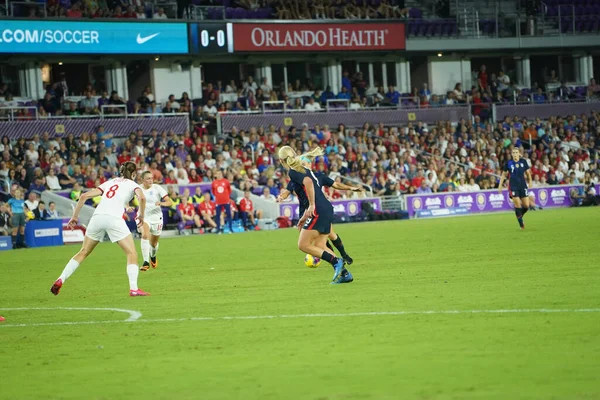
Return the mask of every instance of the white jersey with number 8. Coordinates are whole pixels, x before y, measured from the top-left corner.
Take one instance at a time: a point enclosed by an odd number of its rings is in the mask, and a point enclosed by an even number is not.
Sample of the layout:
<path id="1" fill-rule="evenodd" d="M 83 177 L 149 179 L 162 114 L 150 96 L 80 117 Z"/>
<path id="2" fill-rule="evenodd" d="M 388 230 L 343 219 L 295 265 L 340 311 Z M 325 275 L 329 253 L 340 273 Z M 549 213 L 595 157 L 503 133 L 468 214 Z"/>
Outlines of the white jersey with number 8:
<path id="1" fill-rule="evenodd" d="M 102 192 L 102 198 L 99 204 L 95 210 L 93 215 L 108 215 L 122 218 L 123 215 L 126 208 L 135 195 L 135 189 L 141 189 L 139 185 L 130 179 L 120 178 L 115 178 L 104 183 L 98 187 Z"/>

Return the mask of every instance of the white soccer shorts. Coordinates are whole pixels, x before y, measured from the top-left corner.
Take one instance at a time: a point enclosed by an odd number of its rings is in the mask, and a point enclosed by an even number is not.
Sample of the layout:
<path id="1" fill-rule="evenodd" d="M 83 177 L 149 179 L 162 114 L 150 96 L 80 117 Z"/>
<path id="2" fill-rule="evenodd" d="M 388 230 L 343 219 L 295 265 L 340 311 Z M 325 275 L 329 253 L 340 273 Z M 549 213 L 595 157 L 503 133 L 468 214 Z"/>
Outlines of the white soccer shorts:
<path id="1" fill-rule="evenodd" d="M 112 243 L 114 243 L 126 238 L 131 233 L 124 220 L 118 217 L 106 215 L 94 215 L 91 219 L 86 231 L 86 236 L 93 240 L 101 242 L 104 238 L 107 233 Z"/>
<path id="2" fill-rule="evenodd" d="M 149 220 L 144 220 L 144 224 L 148 225 L 150 229 L 150 234 L 154 236 L 160 236 L 162 232 L 163 224 L 162 220 L 155 220 L 147 221 Z M 138 226 L 138 232 L 141 233 L 141 231 L 139 227 L 139 221 L 136 217 L 135 221 Z"/>

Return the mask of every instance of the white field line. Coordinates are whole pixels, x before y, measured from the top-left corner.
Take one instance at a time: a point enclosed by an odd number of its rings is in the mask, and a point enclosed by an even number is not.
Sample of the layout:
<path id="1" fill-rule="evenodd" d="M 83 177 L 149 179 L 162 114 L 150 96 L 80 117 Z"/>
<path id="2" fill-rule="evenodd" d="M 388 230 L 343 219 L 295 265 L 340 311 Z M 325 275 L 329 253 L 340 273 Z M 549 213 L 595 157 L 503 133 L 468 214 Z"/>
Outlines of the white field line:
<path id="1" fill-rule="evenodd" d="M 6 308 L 0 307 L 0 310 L 13 311 L 43 310 L 55 310 L 78 311 L 111 311 L 125 313 L 129 314 L 129 318 L 128 318 L 119 322 L 133 322 L 138 320 L 142 315 L 142 313 L 138 311 L 124 309 L 114 308 L 90 308 L 68 307 L 38 307 L 16 308 Z M 67 322 L 63 322 L 59 324 L 80 324 L 85 322 L 77 322 L 71 323 Z M 33 324 L 21 324 L 16 326 L 28 326 Z M 53 324 L 57 324 L 59 323 L 50 323 Z"/>
<path id="2" fill-rule="evenodd" d="M 47 326 L 66 325 L 81 325 L 114 324 L 134 322 L 152 323 L 171 322 L 239 320 L 282 319 L 307 318 L 324 318 L 347 317 L 378 316 L 430 315 L 483 314 L 506 314 L 529 313 L 595 313 L 600 312 L 600 308 L 576 309 L 508 309 L 486 310 L 444 310 L 410 311 L 370 312 L 340 313 L 302 314 L 278 315 L 244 316 L 191 317 L 179 318 L 138 319 L 143 315 L 137 311 L 109 308 L 0 308 L 1 310 L 84 310 L 115 311 L 129 313 L 130 317 L 124 320 L 84 321 L 62 322 L 33 323 L 11 324 L 0 324 L 0 328 L 17 327 Z"/>

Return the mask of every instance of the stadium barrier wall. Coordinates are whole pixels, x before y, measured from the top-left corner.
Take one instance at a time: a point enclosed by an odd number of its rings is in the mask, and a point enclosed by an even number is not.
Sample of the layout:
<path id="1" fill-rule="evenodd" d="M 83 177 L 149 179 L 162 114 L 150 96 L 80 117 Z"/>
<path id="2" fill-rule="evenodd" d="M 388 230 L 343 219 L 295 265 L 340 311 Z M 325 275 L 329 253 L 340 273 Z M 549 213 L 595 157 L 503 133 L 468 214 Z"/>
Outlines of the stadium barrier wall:
<path id="1" fill-rule="evenodd" d="M 55 192 L 47 190 L 41 193 L 41 198 L 45 203 L 47 208 L 50 202 L 54 202 L 56 204 L 56 208 L 60 216 L 66 218 L 70 218 L 77 203 L 69 198 L 70 192 L 69 190 L 65 191 L 59 191 Z M 79 216 L 79 223 L 85 226 L 87 226 L 94 212 L 94 208 L 88 205 L 84 205 L 81 210 Z"/>
<path id="2" fill-rule="evenodd" d="M 566 102 L 547 104 L 510 104 L 494 105 L 495 117 L 496 121 L 502 121 L 506 116 L 511 118 L 517 116 L 533 120 L 537 118 L 544 120 L 556 116 L 578 115 L 585 114 L 589 115 L 593 111 L 600 112 L 600 102 Z"/>
<path id="3" fill-rule="evenodd" d="M 443 216 L 504 211 L 514 211 L 513 203 L 510 199 L 508 190 L 503 190 L 501 194 L 496 190 L 485 190 L 476 192 L 452 192 L 429 194 L 406 195 L 406 201 L 409 217 L 420 217 Z M 529 194 L 534 196 L 536 205 L 544 207 L 568 207 L 572 205 L 570 194 L 571 189 L 580 188 L 584 185 L 557 185 L 545 187 L 529 189 Z M 596 191 L 600 191 L 600 185 L 596 185 Z"/>
<path id="4" fill-rule="evenodd" d="M 178 134 L 183 134 L 189 127 L 189 117 L 185 116 L 151 117 L 145 117 L 119 118 L 72 118 L 28 120 L 18 121 L 4 121 L 0 122 L 0 137 L 7 136 L 11 139 L 17 139 L 23 137 L 28 140 L 33 138 L 35 134 L 40 135 L 45 132 L 50 133 L 51 137 L 72 134 L 77 138 L 84 132 L 93 133 L 100 126 L 104 126 L 106 132 L 113 134 L 116 137 L 124 137 L 140 129 L 144 131 L 144 134 L 149 134 L 154 129 L 159 132 L 172 130 Z"/>
<path id="5" fill-rule="evenodd" d="M 335 214 L 343 214 L 349 216 L 356 216 L 361 212 L 363 203 L 369 203 L 375 212 L 382 212 L 382 204 L 380 198 L 364 198 L 362 199 L 356 199 L 334 200 L 330 202 L 333 204 Z M 299 203 L 295 202 L 286 202 L 279 205 L 279 213 L 281 216 L 285 216 L 291 219 L 299 218 Z"/>
<path id="6" fill-rule="evenodd" d="M 456 121 L 463 119 L 470 120 L 470 107 L 446 107 L 423 109 L 373 109 L 358 111 L 305 112 L 297 112 L 254 114 L 220 114 L 221 128 L 223 132 L 231 132 L 233 127 L 244 130 L 248 130 L 252 127 L 268 126 L 272 124 L 277 127 L 283 126 L 288 127 L 294 126 L 299 127 L 305 123 L 311 127 L 315 125 L 337 127 L 340 123 L 348 127 L 357 128 L 361 127 L 367 122 L 374 124 L 381 122 L 387 125 L 395 125 L 406 124 L 410 122 L 421 122 L 432 123 L 445 120 Z"/>

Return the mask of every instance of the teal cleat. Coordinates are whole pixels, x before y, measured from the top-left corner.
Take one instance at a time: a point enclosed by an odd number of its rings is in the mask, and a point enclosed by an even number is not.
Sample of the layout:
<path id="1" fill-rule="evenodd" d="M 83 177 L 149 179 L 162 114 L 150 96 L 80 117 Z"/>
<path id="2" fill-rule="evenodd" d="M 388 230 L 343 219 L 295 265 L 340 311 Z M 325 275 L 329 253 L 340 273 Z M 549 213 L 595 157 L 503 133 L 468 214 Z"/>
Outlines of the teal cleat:
<path id="1" fill-rule="evenodd" d="M 338 279 L 338 280 L 331 282 L 331 284 L 338 284 L 349 283 L 353 282 L 353 277 L 351 273 L 348 270 L 344 269 L 344 270 Z"/>
<path id="2" fill-rule="evenodd" d="M 344 260 L 341 258 L 337 258 L 337 260 L 335 264 L 334 265 L 334 275 L 332 281 L 337 281 L 340 276 L 345 268 L 344 267 Z"/>

